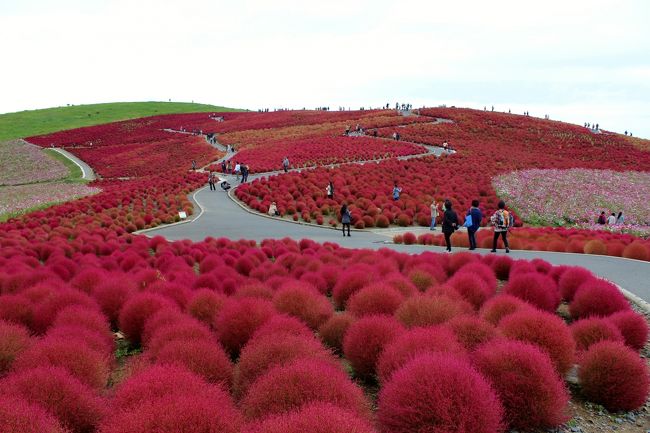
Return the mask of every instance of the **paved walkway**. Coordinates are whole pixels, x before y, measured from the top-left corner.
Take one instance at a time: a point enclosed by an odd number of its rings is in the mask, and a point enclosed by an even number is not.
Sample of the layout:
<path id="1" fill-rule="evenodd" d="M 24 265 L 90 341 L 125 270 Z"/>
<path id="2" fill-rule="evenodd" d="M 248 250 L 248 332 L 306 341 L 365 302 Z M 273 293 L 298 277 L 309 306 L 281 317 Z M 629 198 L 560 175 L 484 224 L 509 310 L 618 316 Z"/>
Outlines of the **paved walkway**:
<path id="1" fill-rule="evenodd" d="M 50 148 L 53 150 L 61 154 L 70 160 L 74 163 L 81 169 L 82 173 L 82 178 L 89 181 L 92 181 L 96 179 L 96 176 L 92 168 L 87 164 L 69 152 L 61 148 Z"/>

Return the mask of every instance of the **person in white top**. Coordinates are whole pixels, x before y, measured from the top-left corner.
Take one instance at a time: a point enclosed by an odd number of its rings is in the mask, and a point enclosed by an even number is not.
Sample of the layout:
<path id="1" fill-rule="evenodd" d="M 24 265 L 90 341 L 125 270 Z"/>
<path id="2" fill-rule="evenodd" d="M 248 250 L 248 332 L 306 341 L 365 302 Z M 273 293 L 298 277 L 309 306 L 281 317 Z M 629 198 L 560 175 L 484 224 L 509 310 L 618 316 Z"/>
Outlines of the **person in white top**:
<path id="1" fill-rule="evenodd" d="M 608 217 L 607 222 L 607 224 L 610 225 L 615 225 L 617 220 L 616 215 L 617 214 L 613 213 Z"/>
<path id="2" fill-rule="evenodd" d="M 235 169 L 236 179 L 239 180 L 239 178 L 241 171 L 241 166 L 239 162 L 237 162 L 235 166 Z"/>

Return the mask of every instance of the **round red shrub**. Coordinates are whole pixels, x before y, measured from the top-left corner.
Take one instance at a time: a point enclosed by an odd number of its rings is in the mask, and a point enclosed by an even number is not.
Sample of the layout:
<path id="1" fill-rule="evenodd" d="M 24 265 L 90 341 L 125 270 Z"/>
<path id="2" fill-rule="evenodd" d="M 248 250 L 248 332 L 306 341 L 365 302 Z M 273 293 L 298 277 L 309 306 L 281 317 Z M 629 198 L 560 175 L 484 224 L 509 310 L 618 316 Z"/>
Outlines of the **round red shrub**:
<path id="1" fill-rule="evenodd" d="M 499 322 L 498 329 L 506 338 L 531 343 L 538 346 L 549 355 L 556 369 L 560 375 L 566 374 L 573 365 L 575 356 L 575 343 L 570 329 L 562 319 L 554 314 L 531 308 L 514 313 L 505 317 Z"/>
<path id="2" fill-rule="evenodd" d="M 415 234 L 411 232 L 407 232 L 403 234 L 403 243 L 406 245 L 412 245 L 416 243 L 417 243 L 417 238 Z"/>
<path id="3" fill-rule="evenodd" d="M 106 414 L 105 402 L 100 398 L 88 387 L 73 377 L 67 371 L 56 367 L 49 366 L 36 368 L 14 373 L 0 382 L 0 387 L 4 396 L 13 396 L 24 399 L 30 403 L 41 407 L 58 418 L 61 423 L 75 433 L 87 433 L 93 431 L 95 427 Z"/>
<path id="4" fill-rule="evenodd" d="M 424 327 L 443 323 L 458 315 L 469 313 L 473 311 L 473 307 L 467 302 L 463 300 L 454 299 L 446 295 L 438 295 L 434 296 L 426 295 L 419 295 L 406 299 L 396 311 L 395 315 L 399 321 L 407 327 Z"/>
<path id="5" fill-rule="evenodd" d="M 277 415 L 271 415 L 258 422 L 254 422 L 244 427 L 242 433 L 303 433 L 307 432 L 314 433 L 376 433 L 368 421 L 348 410 L 330 403 L 316 402 L 302 406 L 297 410 Z"/>
<path id="6" fill-rule="evenodd" d="M 459 271 L 451 278 L 447 282 L 448 285 L 452 287 L 477 310 L 480 308 L 487 299 L 494 295 L 495 289 L 490 288 L 483 278 L 476 274 Z"/>
<path id="7" fill-rule="evenodd" d="M 176 308 L 175 304 L 168 299 L 160 295 L 149 293 L 139 293 L 134 295 L 124 303 L 119 313 L 118 322 L 119 328 L 129 340 L 132 344 L 136 345 L 140 343 L 145 322 L 158 311 L 164 308 Z"/>
<path id="8" fill-rule="evenodd" d="M 143 345 L 147 345 L 150 341 L 152 337 L 157 331 L 160 328 L 173 324 L 180 323 L 186 321 L 188 317 L 180 311 L 178 310 L 176 306 L 171 306 L 169 307 L 164 307 L 156 312 L 145 321 L 141 337 L 142 343 Z"/>
<path id="9" fill-rule="evenodd" d="M 407 278 L 411 281 L 418 291 L 424 291 L 438 282 L 433 275 L 429 272 L 424 269 L 420 268 L 416 268 L 412 269 L 408 272 Z"/>
<path id="10" fill-rule="evenodd" d="M 639 260 L 646 261 L 650 261 L 650 252 L 648 248 L 640 242 L 634 241 L 625 247 L 621 255 L 626 258 Z"/>
<path id="11" fill-rule="evenodd" d="M 237 288 L 234 294 L 234 296 L 238 298 L 249 297 L 270 300 L 272 300 L 274 295 L 274 291 L 272 287 L 271 287 L 265 283 L 249 283 L 238 287 Z"/>
<path id="12" fill-rule="evenodd" d="M 534 308 L 530 304 L 514 296 L 505 294 L 500 294 L 488 300 L 482 307 L 479 314 L 482 318 L 496 326 L 505 317 L 516 312 Z"/>
<path id="13" fill-rule="evenodd" d="M 54 320 L 60 311 L 69 306 L 77 305 L 86 307 L 90 309 L 98 309 L 97 303 L 88 295 L 80 291 L 69 289 L 64 289 L 49 297 L 35 307 L 33 319 L 33 329 L 38 333 L 44 333 Z"/>
<path id="14" fill-rule="evenodd" d="M 528 273 L 517 274 L 511 276 L 508 283 L 504 288 L 504 293 L 517 297 L 545 311 L 552 312 L 556 311 L 561 301 L 559 292 L 555 281 L 551 278 L 545 275 L 533 271 Z"/>
<path id="15" fill-rule="evenodd" d="M 313 402 L 327 402 L 350 411 L 367 420 L 370 414 L 369 404 L 360 388 L 353 384 L 342 370 L 329 363 L 311 359 L 301 359 L 290 364 L 273 368 L 251 385 L 241 404 L 242 411 L 247 419 L 258 419 L 274 414 L 279 414 L 291 411 Z"/>
<path id="16" fill-rule="evenodd" d="M 29 347 L 31 340 L 27 329 L 20 325 L 2 321 L 0 319 L 0 378 L 7 372 L 8 372 L 17 356 Z"/>
<path id="17" fill-rule="evenodd" d="M 385 346 L 405 331 L 402 326 L 394 317 L 377 315 L 379 316 L 367 316 L 350 325 L 345 335 L 343 342 L 343 351 L 355 372 L 355 376 L 366 379 L 372 376 L 375 372 L 376 365 L 379 357 Z"/>
<path id="18" fill-rule="evenodd" d="M 107 340 L 104 335 L 92 330 L 79 325 L 63 325 L 59 326 L 54 326 L 49 329 L 47 335 L 48 339 L 66 340 L 71 345 L 80 345 L 85 346 L 103 355 L 108 359 L 112 356 L 115 349 L 114 340 Z"/>
<path id="19" fill-rule="evenodd" d="M 494 391 L 485 379 L 466 361 L 447 354 L 425 354 L 417 357 L 395 372 L 379 393 L 378 410 L 378 420 L 382 431 L 394 433 L 432 432 L 498 433 L 503 431 L 502 421 L 503 409 Z"/>
<path id="20" fill-rule="evenodd" d="M 194 339 L 212 341 L 216 344 L 216 340 L 207 326 L 196 320 L 186 317 L 178 322 L 158 327 L 152 335 L 150 339 L 146 344 L 147 353 L 155 357 L 165 346 L 171 342 L 181 340 L 190 340 Z"/>
<path id="21" fill-rule="evenodd" d="M 211 326 L 215 317 L 221 309 L 227 298 L 225 294 L 218 293 L 210 289 L 198 289 L 191 295 L 186 306 L 187 313 L 198 320 Z"/>
<path id="22" fill-rule="evenodd" d="M 581 356 L 578 372 L 578 378 L 582 392 L 588 400 L 601 404 L 610 411 L 627 411 L 636 409 L 643 406 L 648 396 L 650 384 L 647 365 L 635 352 L 619 342 L 604 341 L 593 345 Z"/>
<path id="23" fill-rule="evenodd" d="M 0 396 L 0 428 L 3 432 L 10 433 L 68 433 L 64 430 L 56 419 L 40 406 L 29 403 L 23 399 L 12 397 Z"/>
<path id="24" fill-rule="evenodd" d="M 607 254 L 607 248 L 605 244 L 602 240 L 598 239 L 592 239 L 585 243 L 584 248 L 584 254 L 590 254 L 603 255 Z"/>
<path id="25" fill-rule="evenodd" d="M 505 420 L 510 428 L 521 430 L 556 427 L 568 420 L 567 407 L 569 396 L 563 382 L 555 370 L 548 355 L 535 346 L 527 343 L 516 341 L 500 341 L 480 348 L 474 353 L 473 360 L 474 365 L 490 382 L 496 391 L 505 409 Z"/>
<path id="26" fill-rule="evenodd" d="M 302 320 L 313 329 L 317 328 L 328 319 L 333 314 L 334 308 L 328 299 L 312 286 L 297 282 L 293 282 L 286 285 L 278 290 L 273 298 L 273 303 L 277 311 L 297 317 Z"/>
<path id="27" fill-rule="evenodd" d="M 107 319 L 101 312 L 81 306 L 70 306 L 60 311 L 57 315 L 53 323 L 53 327 L 68 326 L 82 327 L 95 333 L 103 339 L 108 346 L 112 347 L 114 342 L 114 337 Z"/>
<path id="28" fill-rule="evenodd" d="M 495 293 L 497 286 L 497 281 L 495 273 L 493 269 L 489 266 L 477 260 L 464 265 L 460 268 L 459 272 L 473 274 L 479 276 L 488 286 L 490 293 Z"/>
<path id="29" fill-rule="evenodd" d="M 620 311 L 606 318 L 618 328 L 622 335 L 626 345 L 638 351 L 640 351 L 646 344 L 648 337 L 648 325 L 644 316 L 633 311 L 629 310 L 630 311 Z"/>
<path id="30" fill-rule="evenodd" d="M 569 312 L 574 319 L 582 318 L 592 316 L 599 316 L 603 317 L 608 316 L 616 312 L 629 310 L 630 306 L 626 298 L 615 285 L 607 281 L 598 279 L 592 279 L 582 284 L 577 290 L 573 300 L 569 306 Z"/>
<path id="31" fill-rule="evenodd" d="M 383 314 L 392 315 L 402 302 L 404 297 L 397 289 L 390 285 L 385 283 L 374 283 L 363 288 L 352 295 L 348 300 L 346 310 L 358 317 L 369 315 Z"/>
<path id="32" fill-rule="evenodd" d="M 191 432 L 202 433 L 236 433 L 240 432 L 242 421 L 241 417 L 227 394 L 218 388 L 213 388 L 208 392 L 192 395 L 183 394 L 179 395 L 173 394 L 160 396 L 154 400 L 146 400 L 130 410 L 119 412 L 108 418 L 99 426 L 98 433 L 148 433 L 152 432 L 165 433 Z"/>
<path id="33" fill-rule="evenodd" d="M 267 371 L 275 366 L 288 364 L 298 358 L 312 358 L 334 363 L 334 357 L 313 336 L 285 335 L 280 338 L 276 335 L 267 335 L 267 336 L 252 340 L 242 349 L 238 364 L 238 371 L 236 387 L 239 394 L 243 394 L 253 382 Z"/>
<path id="34" fill-rule="evenodd" d="M 359 290 L 363 287 L 372 283 L 374 279 L 369 269 L 365 269 L 363 270 L 349 270 L 341 275 L 333 288 L 332 296 L 336 306 L 342 309 L 345 305 L 349 297 L 355 292 Z"/>
<path id="35" fill-rule="evenodd" d="M 466 355 L 465 350 L 457 340 L 453 332 L 445 327 L 438 326 L 423 328 L 416 328 L 409 330 L 397 337 L 391 342 L 386 345 L 378 360 L 377 367 L 377 373 L 381 382 L 384 383 L 389 380 L 393 373 L 411 360 L 422 354 L 434 352 L 449 353 L 462 357 Z"/>
<path id="36" fill-rule="evenodd" d="M 494 325 L 479 317 L 472 315 L 462 315 L 454 317 L 444 325 L 451 329 L 458 340 L 467 351 L 472 351 L 477 347 L 498 337 L 498 333 Z"/>
<path id="37" fill-rule="evenodd" d="M 577 267 L 570 267 L 564 271 L 558 281 L 558 285 L 562 298 L 568 302 L 572 301 L 576 291 L 583 283 L 594 278 L 593 274 L 585 268 Z"/>
<path id="38" fill-rule="evenodd" d="M 271 318 L 276 313 L 272 303 L 264 300 L 251 298 L 243 298 L 226 302 L 215 319 L 214 326 L 219 340 L 227 351 L 232 355 L 238 354 L 241 349 L 257 329 Z"/>
<path id="39" fill-rule="evenodd" d="M 0 320 L 2 320 L 22 325 L 32 329 L 33 319 L 33 305 L 27 298 L 21 295 L 2 295 L 0 298 Z"/>
<path id="40" fill-rule="evenodd" d="M 318 329 L 318 333 L 321 339 L 327 346 L 340 352 L 342 350 L 344 337 L 348 329 L 357 319 L 346 311 L 341 313 L 337 313 L 332 316 Z"/>
<path id="41" fill-rule="evenodd" d="M 570 327 L 573 337 L 576 343 L 577 350 L 584 351 L 594 344 L 605 340 L 609 341 L 624 342 L 623 336 L 615 324 L 604 318 L 596 317 L 589 317 L 591 318 L 582 319 L 572 323 Z"/>
<path id="42" fill-rule="evenodd" d="M 109 375 L 108 357 L 82 344 L 72 344 L 68 339 L 53 337 L 49 337 L 36 343 L 22 353 L 15 359 L 13 369 L 19 371 L 23 371 L 37 367 L 52 366 L 64 368 L 83 383 L 95 388 L 103 388 L 107 383 Z"/>
<path id="43" fill-rule="evenodd" d="M 504 281 L 509 279 L 510 271 L 512 266 L 514 262 L 510 257 L 504 256 L 499 256 L 492 262 L 491 266 L 494 271 L 496 276 L 498 280 Z"/>
<path id="44" fill-rule="evenodd" d="M 247 344 L 249 344 L 258 339 L 273 335 L 277 338 L 283 338 L 284 336 L 293 335 L 313 338 L 314 335 L 312 330 L 302 321 L 295 317 L 284 314 L 276 314 L 256 330 Z"/>
<path id="45" fill-rule="evenodd" d="M 136 289 L 135 282 L 128 278 L 124 278 L 117 277 L 115 278 L 109 278 L 99 283 L 92 292 L 92 296 L 100 306 L 102 311 L 113 324 L 117 324 L 120 311 L 126 301 L 130 299 L 132 293 L 135 293 Z"/>

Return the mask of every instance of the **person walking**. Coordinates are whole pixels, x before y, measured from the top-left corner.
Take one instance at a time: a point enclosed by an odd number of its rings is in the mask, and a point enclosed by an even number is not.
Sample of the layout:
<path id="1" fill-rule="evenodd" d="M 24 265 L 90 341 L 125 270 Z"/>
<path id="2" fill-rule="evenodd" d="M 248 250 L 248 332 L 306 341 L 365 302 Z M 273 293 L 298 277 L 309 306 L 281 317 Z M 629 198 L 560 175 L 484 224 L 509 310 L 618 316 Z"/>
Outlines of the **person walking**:
<path id="1" fill-rule="evenodd" d="M 622 225 L 624 224 L 625 218 L 622 211 L 620 211 L 617 217 L 616 222 L 617 225 Z"/>
<path id="2" fill-rule="evenodd" d="M 289 160 L 287 156 L 284 157 L 282 164 L 284 172 L 287 173 L 290 164 Z"/>
<path id="3" fill-rule="evenodd" d="M 241 170 L 241 166 L 240 162 L 236 162 L 234 170 L 235 170 L 236 180 L 239 180 L 240 178 Z"/>
<path id="4" fill-rule="evenodd" d="M 498 203 L 498 210 L 491 216 L 490 221 L 494 228 L 493 246 L 491 252 L 496 252 L 498 238 L 501 236 L 505 247 L 506 253 L 510 253 L 507 237 L 507 233 L 513 220 L 511 213 L 505 210 L 505 202 L 501 199 Z"/>
<path id="5" fill-rule="evenodd" d="M 191 163 L 193 172 L 194 171 L 195 171 L 197 167 L 197 164 L 195 160 L 192 160 Z"/>
<path id="6" fill-rule="evenodd" d="M 232 174 L 232 164 L 231 160 L 228 160 L 227 165 L 227 172 L 228 174 Z"/>
<path id="7" fill-rule="evenodd" d="M 341 220 L 342 224 L 343 236 L 345 236 L 345 230 L 347 226 L 347 236 L 350 237 L 350 235 L 351 214 L 347 206 L 348 205 L 344 203 L 341 208 Z"/>
<path id="8" fill-rule="evenodd" d="M 467 227 L 468 234 L 469 240 L 469 250 L 474 250 L 477 248 L 476 239 L 475 235 L 479 228 L 483 217 L 482 213 L 478 206 L 479 206 L 479 201 L 475 199 L 472 202 L 470 210 L 467 213 L 467 217 L 471 219 L 471 226 Z"/>
<path id="9" fill-rule="evenodd" d="M 439 214 L 438 206 L 438 202 L 434 199 L 431 204 L 430 206 L 431 216 L 431 221 L 430 230 L 436 230 L 436 221 Z"/>
<path id="10" fill-rule="evenodd" d="M 242 163 L 241 166 L 241 172 L 242 176 L 241 183 L 246 183 L 248 178 L 249 171 L 249 167 L 248 166 L 246 163 Z"/>
<path id="11" fill-rule="evenodd" d="M 224 159 L 221 163 L 221 165 L 222 173 L 226 174 L 226 163 Z"/>
<path id="12" fill-rule="evenodd" d="M 442 231 L 444 235 L 446 246 L 446 251 L 451 253 L 451 236 L 458 227 L 458 217 L 456 213 L 452 208 L 452 202 L 448 199 L 444 201 L 445 210 L 443 215 L 442 226 Z"/>
<path id="13" fill-rule="evenodd" d="M 211 191 L 214 190 L 216 191 L 215 178 L 216 177 L 215 174 L 211 173 L 210 172 L 208 176 L 208 180 L 209 186 Z"/>
<path id="14" fill-rule="evenodd" d="M 402 192 L 402 188 L 398 187 L 398 184 L 396 180 L 394 183 L 394 187 L 392 192 L 393 198 L 394 201 L 398 201 L 400 197 L 400 193 Z"/>

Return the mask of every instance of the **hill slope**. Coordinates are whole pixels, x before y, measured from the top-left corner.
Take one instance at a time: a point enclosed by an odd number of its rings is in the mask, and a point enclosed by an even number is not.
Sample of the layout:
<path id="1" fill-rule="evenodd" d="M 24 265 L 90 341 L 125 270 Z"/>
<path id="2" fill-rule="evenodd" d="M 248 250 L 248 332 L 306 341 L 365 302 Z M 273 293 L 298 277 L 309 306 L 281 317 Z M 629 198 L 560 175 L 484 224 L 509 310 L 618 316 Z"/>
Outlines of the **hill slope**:
<path id="1" fill-rule="evenodd" d="M 4 114 L 0 114 L 0 140 L 6 140 L 42 134 L 68 129 L 142 117 L 164 114 L 186 113 L 195 112 L 240 111 L 240 110 L 204 104 L 175 102 L 126 102 L 122 103 L 111 103 L 84 105 L 33 110 Z"/>

